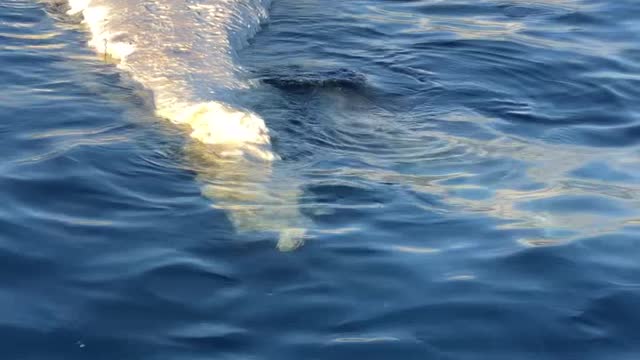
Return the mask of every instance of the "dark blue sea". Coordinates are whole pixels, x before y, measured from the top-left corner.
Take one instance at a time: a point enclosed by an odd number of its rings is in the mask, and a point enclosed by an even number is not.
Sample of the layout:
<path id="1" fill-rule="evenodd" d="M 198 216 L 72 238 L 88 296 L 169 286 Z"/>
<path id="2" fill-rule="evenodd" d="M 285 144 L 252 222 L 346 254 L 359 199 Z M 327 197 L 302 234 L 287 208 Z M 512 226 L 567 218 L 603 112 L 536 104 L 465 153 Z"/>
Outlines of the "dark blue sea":
<path id="1" fill-rule="evenodd" d="M 0 360 L 19 360 L 404 359 L 580 359 L 627 360 L 640 359 L 640 0 L 621 0 L 0 0 Z"/>

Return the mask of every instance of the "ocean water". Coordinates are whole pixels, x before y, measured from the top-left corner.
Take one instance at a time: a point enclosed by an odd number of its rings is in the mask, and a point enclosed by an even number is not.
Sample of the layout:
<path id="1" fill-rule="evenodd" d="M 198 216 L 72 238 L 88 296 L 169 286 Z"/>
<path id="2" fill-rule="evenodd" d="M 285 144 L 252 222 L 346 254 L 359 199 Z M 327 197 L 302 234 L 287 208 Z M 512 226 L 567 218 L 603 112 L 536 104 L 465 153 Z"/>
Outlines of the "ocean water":
<path id="1" fill-rule="evenodd" d="M 13 360 L 352 359 L 638 359 L 640 347 L 640 3 L 635 0 L 272 0 L 0 0 L 0 358 Z"/>

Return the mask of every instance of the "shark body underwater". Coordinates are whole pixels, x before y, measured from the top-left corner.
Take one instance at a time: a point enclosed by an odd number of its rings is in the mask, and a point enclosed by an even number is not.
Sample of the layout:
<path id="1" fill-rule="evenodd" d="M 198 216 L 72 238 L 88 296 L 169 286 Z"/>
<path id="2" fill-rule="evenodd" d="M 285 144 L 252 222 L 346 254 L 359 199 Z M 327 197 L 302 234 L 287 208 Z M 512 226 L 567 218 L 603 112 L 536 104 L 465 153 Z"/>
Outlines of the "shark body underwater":
<path id="1" fill-rule="evenodd" d="M 246 77 L 241 67 L 237 65 L 237 53 L 258 30 L 262 21 L 266 20 L 270 0 L 196 0 L 192 1 L 158 0 L 70 0 L 64 4 L 67 14 L 78 18 L 89 31 L 88 45 L 99 54 L 109 57 L 138 84 L 152 94 L 156 115 L 186 129 L 190 137 L 184 152 L 192 168 L 196 169 L 203 195 L 213 201 L 213 206 L 226 212 L 237 232 L 267 232 L 278 234 L 277 248 L 285 252 L 297 248 L 306 240 L 308 220 L 300 213 L 298 202 L 300 190 L 295 181 L 281 178 L 287 175 L 277 174 L 274 164 L 281 160 L 271 147 L 272 135 L 264 121 L 258 114 L 243 107 L 234 94 L 238 92 L 250 90 L 255 84 Z"/>

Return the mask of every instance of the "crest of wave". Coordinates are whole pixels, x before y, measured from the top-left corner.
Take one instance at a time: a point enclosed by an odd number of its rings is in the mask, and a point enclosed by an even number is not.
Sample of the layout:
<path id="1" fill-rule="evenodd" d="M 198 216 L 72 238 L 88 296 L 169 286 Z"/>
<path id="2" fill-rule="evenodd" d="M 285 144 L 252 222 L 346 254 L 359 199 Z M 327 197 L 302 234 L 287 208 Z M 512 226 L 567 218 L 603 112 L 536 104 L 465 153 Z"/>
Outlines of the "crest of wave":
<path id="1" fill-rule="evenodd" d="M 203 193 L 229 212 L 236 227 L 241 230 L 276 231 L 280 233 L 279 249 L 287 250 L 298 247 L 305 233 L 289 213 L 282 218 L 265 216 L 269 211 L 247 211 L 241 204 L 251 203 L 254 208 L 269 208 L 276 202 L 281 207 L 296 207 L 295 191 L 269 191 L 263 185 L 254 187 L 234 186 L 232 182 L 221 185 L 220 173 L 226 170 L 252 175 L 251 184 L 270 183 L 272 161 L 277 159 L 271 148 L 271 137 L 263 119 L 256 114 L 237 105 L 236 97 L 239 93 L 250 91 L 251 84 L 242 79 L 242 73 L 236 61 L 237 53 L 255 33 L 266 16 L 269 0 L 69 0 L 69 15 L 81 14 L 91 34 L 89 45 L 98 52 L 118 61 L 118 67 L 126 71 L 138 82 L 153 93 L 156 114 L 174 123 L 190 126 L 192 138 L 208 146 L 191 147 L 201 152 L 212 152 L 206 156 L 188 155 L 193 161 L 207 157 L 206 163 L 218 169 L 214 177 L 210 171 L 199 171 L 199 178 L 206 183 Z M 238 193 L 246 191 L 240 202 Z M 211 164 L 211 159 L 217 159 L 215 164 Z"/>

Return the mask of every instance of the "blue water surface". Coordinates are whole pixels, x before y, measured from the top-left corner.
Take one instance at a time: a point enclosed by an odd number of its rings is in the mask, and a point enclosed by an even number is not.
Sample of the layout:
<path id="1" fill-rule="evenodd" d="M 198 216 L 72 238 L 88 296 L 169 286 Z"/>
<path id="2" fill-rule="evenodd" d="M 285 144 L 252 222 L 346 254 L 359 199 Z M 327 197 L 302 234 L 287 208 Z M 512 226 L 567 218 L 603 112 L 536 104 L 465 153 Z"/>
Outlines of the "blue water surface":
<path id="1" fill-rule="evenodd" d="M 185 131 L 155 116 L 147 93 L 109 60 L 87 48 L 88 32 L 63 1 L 0 0 L 0 358 L 16 360 L 243 359 L 638 359 L 640 348 L 640 1 L 591 0 L 273 0 L 269 20 L 238 56 L 248 78 L 261 85 L 238 96 L 267 122 L 274 135 L 274 148 L 281 158 L 275 168 L 295 175 L 301 192 L 297 202 L 309 226 L 307 243 L 293 252 L 278 252 L 273 232 L 236 232 L 227 212 L 202 194 L 198 167 L 187 152 Z"/>

